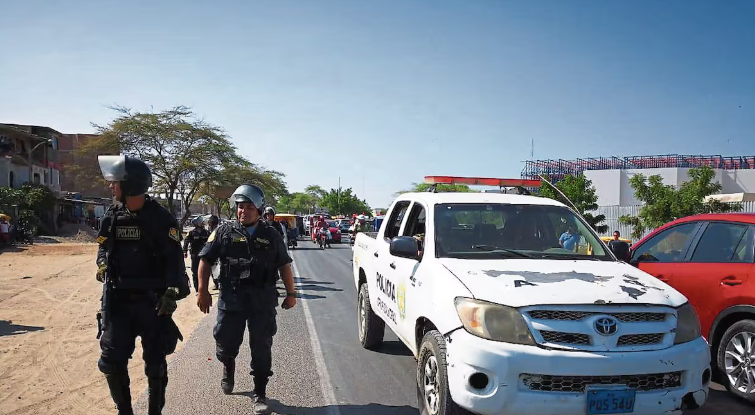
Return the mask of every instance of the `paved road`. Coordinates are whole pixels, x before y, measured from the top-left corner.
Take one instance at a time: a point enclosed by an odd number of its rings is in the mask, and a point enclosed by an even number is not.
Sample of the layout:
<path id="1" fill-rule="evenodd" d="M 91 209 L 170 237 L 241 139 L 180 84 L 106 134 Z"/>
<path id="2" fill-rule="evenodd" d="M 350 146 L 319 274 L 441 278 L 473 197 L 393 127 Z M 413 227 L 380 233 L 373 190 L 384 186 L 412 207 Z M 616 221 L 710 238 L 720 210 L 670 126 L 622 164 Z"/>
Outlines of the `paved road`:
<path id="1" fill-rule="evenodd" d="M 301 298 L 296 308 L 288 311 L 279 309 L 278 324 L 279 329 L 274 346 L 274 376 L 269 388 L 270 403 L 276 414 L 317 415 L 417 415 L 417 401 L 414 383 L 415 362 L 410 353 L 388 329 L 383 349 L 375 352 L 362 349 L 356 338 L 356 295 L 351 274 L 351 251 L 347 242 L 324 251 L 317 248 L 310 242 L 303 240 L 293 254 Z M 203 413 L 217 415 L 247 413 L 251 406 L 250 392 L 253 387 L 248 373 L 249 351 L 246 340 L 237 362 L 235 395 L 227 396 L 220 391 L 219 383 L 222 372 L 220 363 L 215 360 L 212 333 L 216 308 L 203 320 L 184 346 L 170 362 L 170 380 L 165 414 Z M 701 415 L 727 414 L 732 415 L 752 415 L 754 410 L 733 401 L 726 393 L 713 390 L 708 404 L 702 410 L 689 412 Z M 146 414 L 146 396 L 142 395 L 135 409 Z"/>

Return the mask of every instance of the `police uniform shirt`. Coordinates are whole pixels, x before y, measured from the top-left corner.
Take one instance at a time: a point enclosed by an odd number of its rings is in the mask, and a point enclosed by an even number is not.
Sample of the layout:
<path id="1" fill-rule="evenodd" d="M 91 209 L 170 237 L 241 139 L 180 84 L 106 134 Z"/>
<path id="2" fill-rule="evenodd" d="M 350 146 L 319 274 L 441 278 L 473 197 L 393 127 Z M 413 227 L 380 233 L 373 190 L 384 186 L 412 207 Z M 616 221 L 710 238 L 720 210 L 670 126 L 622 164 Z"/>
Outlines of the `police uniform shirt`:
<path id="1" fill-rule="evenodd" d="M 196 256 L 200 252 L 209 237 L 209 232 L 205 228 L 197 227 L 191 230 L 184 241 L 184 251 L 190 250 L 191 256 Z"/>
<path id="2" fill-rule="evenodd" d="M 131 279 L 164 279 L 165 287 L 185 288 L 186 282 L 185 266 L 180 241 L 180 235 L 177 222 L 170 212 L 148 196 L 141 210 L 129 214 L 123 207 L 111 205 L 101 220 L 97 241 L 99 248 L 96 262 L 98 266 L 108 262 L 107 253 L 109 245 L 113 242 L 113 254 L 116 259 L 114 272 L 117 277 Z M 155 268 L 142 268 L 153 259 L 160 261 L 161 275 L 154 275 Z"/>
<path id="3" fill-rule="evenodd" d="M 225 258 L 231 250 L 231 244 L 245 243 L 250 245 L 250 250 L 257 253 L 258 259 L 264 260 L 266 265 L 277 272 L 278 269 L 285 265 L 293 262 L 287 251 L 282 235 L 264 221 L 259 220 L 255 226 L 245 227 L 246 232 L 242 232 L 243 226 L 236 224 L 223 224 L 211 233 L 204 247 L 197 256 L 212 264 L 221 258 L 221 252 Z"/>

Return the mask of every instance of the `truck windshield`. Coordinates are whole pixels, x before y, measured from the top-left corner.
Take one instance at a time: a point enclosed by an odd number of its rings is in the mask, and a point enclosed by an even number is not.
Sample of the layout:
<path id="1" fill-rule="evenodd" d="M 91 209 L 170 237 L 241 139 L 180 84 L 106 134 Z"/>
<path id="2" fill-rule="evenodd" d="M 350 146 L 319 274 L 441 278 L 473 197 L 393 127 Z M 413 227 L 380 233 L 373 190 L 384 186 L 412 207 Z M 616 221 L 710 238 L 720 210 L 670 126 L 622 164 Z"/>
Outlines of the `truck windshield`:
<path id="1" fill-rule="evenodd" d="M 596 234 L 569 209 L 559 206 L 476 203 L 468 204 L 455 204 L 439 204 L 435 206 L 435 240 L 437 257 L 476 259 L 507 258 L 525 258 L 615 260 L 603 247 Z"/>

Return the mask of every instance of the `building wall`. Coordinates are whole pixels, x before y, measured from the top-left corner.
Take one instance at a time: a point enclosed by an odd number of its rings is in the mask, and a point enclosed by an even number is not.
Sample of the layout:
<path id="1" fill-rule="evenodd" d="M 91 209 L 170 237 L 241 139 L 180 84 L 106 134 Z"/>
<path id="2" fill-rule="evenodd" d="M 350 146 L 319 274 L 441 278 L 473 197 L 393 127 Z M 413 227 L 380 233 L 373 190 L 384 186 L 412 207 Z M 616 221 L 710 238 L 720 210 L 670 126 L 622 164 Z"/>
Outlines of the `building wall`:
<path id="1" fill-rule="evenodd" d="M 89 140 L 96 139 L 100 136 L 91 134 L 64 134 L 59 137 L 58 148 L 62 167 L 61 180 L 61 190 L 68 192 L 80 193 L 88 197 L 108 198 L 112 195 L 104 180 L 87 180 L 76 176 L 73 172 L 72 168 L 76 166 L 82 167 L 95 173 L 99 173 L 99 168 L 96 154 L 86 157 L 82 157 L 75 152 L 85 143 Z"/>
<path id="2" fill-rule="evenodd" d="M 659 168 L 657 169 L 606 170 L 588 170 L 584 172 L 586 178 L 592 181 L 597 193 L 599 206 L 631 206 L 641 204 L 635 197 L 629 181 L 635 174 L 641 174 L 647 177 L 654 175 L 661 175 L 664 184 L 675 186 L 678 190 L 682 183 L 689 181 L 689 168 Z M 715 175 L 715 181 L 722 184 L 722 193 L 755 192 L 755 170 L 730 170 L 714 169 Z"/>

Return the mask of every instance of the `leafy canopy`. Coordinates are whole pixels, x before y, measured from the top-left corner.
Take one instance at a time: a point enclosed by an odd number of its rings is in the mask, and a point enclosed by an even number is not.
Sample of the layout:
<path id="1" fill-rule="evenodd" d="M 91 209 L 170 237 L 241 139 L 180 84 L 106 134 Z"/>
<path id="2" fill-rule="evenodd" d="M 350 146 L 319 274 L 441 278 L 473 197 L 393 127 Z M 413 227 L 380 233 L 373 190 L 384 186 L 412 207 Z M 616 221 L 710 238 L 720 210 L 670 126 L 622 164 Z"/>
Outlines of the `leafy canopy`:
<path id="1" fill-rule="evenodd" d="M 602 234 L 608 232 L 608 226 L 604 224 L 605 220 L 605 216 L 601 214 L 595 215 L 589 212 L 598 209 L 598 198 L 595 187 L 592 184 L 591 180 L 587 179 L 584 174 L 576 175 L 567 175 L 561 180 L 555 183 L 555 186 L 573 203 L 577 210 L 597 233 Z M 542 183 L 540 190 L 540 196 L 553 199 L 569 205 L 567 201 L 546 183 Z M 546 176 L 545 180 L 550 180 Z"/>

